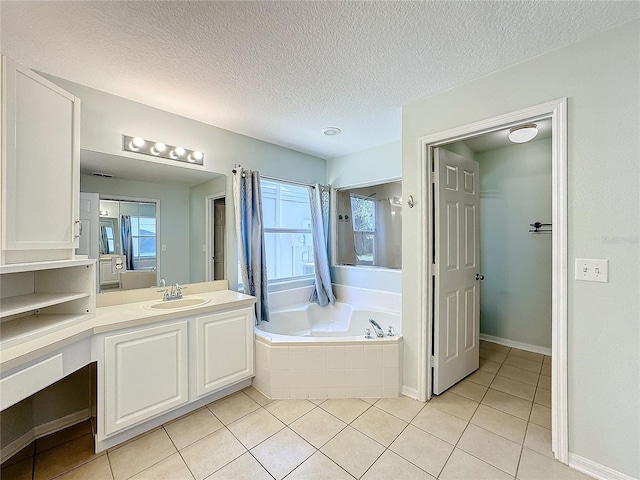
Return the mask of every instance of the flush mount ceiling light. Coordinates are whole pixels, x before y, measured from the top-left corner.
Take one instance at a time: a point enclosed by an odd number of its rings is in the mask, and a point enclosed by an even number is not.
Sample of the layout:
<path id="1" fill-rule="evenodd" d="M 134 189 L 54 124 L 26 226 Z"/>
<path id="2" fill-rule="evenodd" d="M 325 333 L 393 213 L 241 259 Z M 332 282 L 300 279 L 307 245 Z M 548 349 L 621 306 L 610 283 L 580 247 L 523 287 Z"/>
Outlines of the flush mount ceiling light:
<path id="1" fill-rule="evenodd" d="M 509 132 L 508 139 L 514 143 L 524 143 L 529 141 L 536 137 L 538 133 L 537 125 L 533 123 L 512 127 Z"/>
<path id="2" fill-rule="evenodd" d="M 174 146 L 163 143 L 146 140 L 140 137 L 134 137 L 123 135 L 123 150 L 143 154 L 151 155 L 153 156 L 192 164 L 203 165 L 204 161 L 204 156 L 203 152 L 190 150 L 179 146 Z"/>
<path id="3" fill-rule="evenodd" d="M 339 128 L 335 127 L 325 127 L 322 131 L 323 134 L 329 136 L 333 136 L 338 134 L 342 132 L 341 131 Z"/>

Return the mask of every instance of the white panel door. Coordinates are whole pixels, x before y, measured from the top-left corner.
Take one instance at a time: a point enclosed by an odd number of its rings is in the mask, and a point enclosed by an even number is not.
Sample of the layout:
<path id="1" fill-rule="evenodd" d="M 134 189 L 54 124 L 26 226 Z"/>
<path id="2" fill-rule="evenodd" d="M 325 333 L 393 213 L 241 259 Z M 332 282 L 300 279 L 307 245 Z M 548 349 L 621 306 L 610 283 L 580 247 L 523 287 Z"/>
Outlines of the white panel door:
<path id="1" fill-rule="evenodd" d="M 188 391 L 188 325 L 186 321 L 176 323 L 139 329 L 125 333 L 107 335 L 104 340 L 105 358 L 104 370 L 105 374 L 105 431 L 107 435 L 151 418 L 187 402 L 189 398 Z"/>
<path id="2" fill-rule="evenodd" d="M 79 222 L 78 218 L 80 127 L 80 100 L 51 82 L 7 58 L 2 57 L 2 87 L 5 131 L 3 159 L 2 204 L 4 250 L 12 251 L 70 249 L 70 256 L 77 245 Z M 28 256 L 7 256 L 18 261 L 57 259 L 57 255 L 49 256 L 32 254 L 32 258 Z"/>
<path id="3" fill-rule="evenodd" d="M 435 173 L 435 239 L 436 255 L 434 305 L 434 361 L 433 392 L 438 395 L 471 373 L 479 367 L 479 273 L 479 170 L 478 163 L 437 147 L 434 151 Z"/>
<path id="4" fill-rule="evenodd" d="M 199 397 L 216 391 L 239 381 L 252 377 L 254 373 L 254 358 L 253 307 L 198 317 L 195 322 L 196 334 L 196 395 Z"/>
<path id="5" fill-rule="evenodd" d="M 91 259 L 99 260 L 99 194 L 80 192 L 79 211 L 80 226 L 79 235 L 79 244 L 75 251 L 76 255 L 86 255 Z M 96 268 L 96 291 L 99 291 L 99 281 L 100 273 L 99 268 Z"/>

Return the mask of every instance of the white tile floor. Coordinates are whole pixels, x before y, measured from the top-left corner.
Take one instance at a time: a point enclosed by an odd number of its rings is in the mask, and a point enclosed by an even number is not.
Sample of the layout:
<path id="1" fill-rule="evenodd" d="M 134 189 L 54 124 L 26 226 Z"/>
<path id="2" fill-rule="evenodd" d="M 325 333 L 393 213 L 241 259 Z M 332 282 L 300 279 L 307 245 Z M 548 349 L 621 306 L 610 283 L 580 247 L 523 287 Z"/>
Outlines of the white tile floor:
<path id="1" fill-rule="evenodd" d="M 588 477 L 553 460 L 550 448 L 550 358 L 485 342 L 480 347 L 481 368 L 443 394 L 425 404 L 406 398 L 305 400 L 269 400 L 252 387 L 218 401 L 101 454 L 93 454 L 90 427 L 87 422 L 38 440 L 2 465 L 1 479 L 172 479 L 248 479 L 252 480 L 349 479 L 504 479 L 536 480 L 559 479 L 584 479 Z"/>

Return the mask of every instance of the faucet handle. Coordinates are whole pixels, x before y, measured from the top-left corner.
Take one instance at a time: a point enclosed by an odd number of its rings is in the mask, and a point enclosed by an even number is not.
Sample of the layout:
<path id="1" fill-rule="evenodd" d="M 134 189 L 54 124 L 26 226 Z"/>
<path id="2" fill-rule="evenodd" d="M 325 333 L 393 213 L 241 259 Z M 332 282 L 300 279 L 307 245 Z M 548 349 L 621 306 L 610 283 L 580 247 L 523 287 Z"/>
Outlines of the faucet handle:
<path id="1" fill-rule="evenodd" d="M 387 336 L 391 337 L 395 336 L 395 334 L 393 326 L 388 326 Z"/>
<path id="2" fill-rule="evenodd" d="M 365 336 L 363 336 L 367 339 L 371 339 L 371 329 L 369 328 L 365 328 Z"/>

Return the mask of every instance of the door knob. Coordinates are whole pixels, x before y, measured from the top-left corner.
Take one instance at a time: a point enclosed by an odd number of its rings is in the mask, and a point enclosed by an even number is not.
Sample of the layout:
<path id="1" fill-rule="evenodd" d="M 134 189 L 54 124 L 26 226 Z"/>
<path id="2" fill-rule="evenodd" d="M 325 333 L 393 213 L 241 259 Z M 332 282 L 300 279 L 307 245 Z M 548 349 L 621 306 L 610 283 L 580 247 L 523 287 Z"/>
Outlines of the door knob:
<path id="1" fill-rule="evenodd" d="M 481 281 L 485 279 L 484 275 L 478 273 L 475 275 L 475 279 Z"/>

